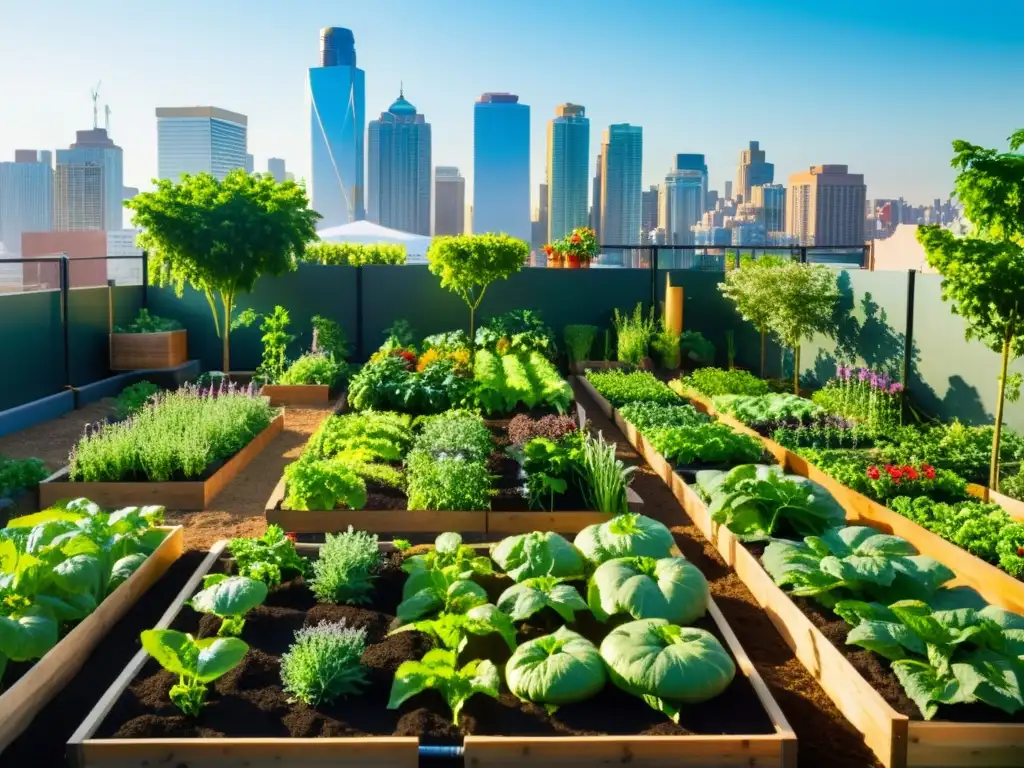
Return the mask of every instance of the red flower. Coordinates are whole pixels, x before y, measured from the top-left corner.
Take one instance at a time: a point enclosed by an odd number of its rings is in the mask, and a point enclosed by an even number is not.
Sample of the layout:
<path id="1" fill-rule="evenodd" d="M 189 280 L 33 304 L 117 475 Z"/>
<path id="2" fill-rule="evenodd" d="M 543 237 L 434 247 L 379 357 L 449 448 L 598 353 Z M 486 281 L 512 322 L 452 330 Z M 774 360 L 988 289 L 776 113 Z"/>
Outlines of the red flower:
<path id="1" fill-rule="evenodd" d="M 1018 557 L 1024 558 L 1024 546 L 1021 546 L 1017 548 L 1016 553 Z"/>
<path id="2" fill-rule="evenodd" d="M 867 469 L 867 475 L 869 479 L 874 480 L 878 480 L 880 477 L 880 472 L 877 466 L 872 466 Z"/>
<path id="3" fill-rule="evenodd" d="M 544 252 L 549 256 L 554 252 L 554 247 L 549 244 L 543 247 Z"/>
<path id="4" fill-rule="evenodd" d="M 922 464 L 921 469 L 925 477 L 929 480 L 934 480 L 936 475 L 934 467 L 928 464 Z"/>
<path id="5" fill-rule="evenodd" d="M 902 475 L 901 469 L 892 465 L 885 465 L 885 471 L 889 474 L 892 479 L 898 481 Z"/>
<path id="6" fill-rule="evenodd" d="M 915 480 L 919 479 L 919 475 L 917 471 L 911 466 L 907 465 L 902 468 L 903 475 L 911 480 Z"/>

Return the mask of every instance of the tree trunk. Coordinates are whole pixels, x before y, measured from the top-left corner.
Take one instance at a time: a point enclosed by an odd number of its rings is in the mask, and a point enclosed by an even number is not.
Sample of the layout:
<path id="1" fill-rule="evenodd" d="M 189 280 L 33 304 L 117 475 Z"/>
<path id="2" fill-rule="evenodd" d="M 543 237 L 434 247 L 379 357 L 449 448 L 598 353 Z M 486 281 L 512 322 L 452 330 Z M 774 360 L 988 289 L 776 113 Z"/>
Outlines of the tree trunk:
<path id="1" fill-rule="evenodd" d="M 800 392 L 799 387 L 800 361 L 800 351 L 799 342 L 793 347 L 794 353 L 794 394 L 799 396 Z"/>
<path id="2" fill-rule="evenodd" d="M 762 379 L 765 378 L 766 364 L 766 329 L 762 327 L 760 330 L 761 337 L 760 358 L 760 375 Z"/>
<path id="3" fill-rule="evenodd" d="M 999 491 L 999 474 L 1001 439 L 1001 435 L 1004 407 L 1006 379 L 1011 346 L 1013 338 L 1008 328 L 1002 349 L 1001 370 L 998 389 L 997 408 L 995 419 L 992 451 L 990 467 L 989 486 L 994 491 Z"/>
<path id="4" fill-rule="evenodd" d="M 223 357 L 222 362 L 224 375 L 228 376 L 230 369 L 230 334 L 232 301 L 230 297 L 222 295 L 222 301 L 224 305 L 224 330 L 222 340 L 222 351 Z"/>

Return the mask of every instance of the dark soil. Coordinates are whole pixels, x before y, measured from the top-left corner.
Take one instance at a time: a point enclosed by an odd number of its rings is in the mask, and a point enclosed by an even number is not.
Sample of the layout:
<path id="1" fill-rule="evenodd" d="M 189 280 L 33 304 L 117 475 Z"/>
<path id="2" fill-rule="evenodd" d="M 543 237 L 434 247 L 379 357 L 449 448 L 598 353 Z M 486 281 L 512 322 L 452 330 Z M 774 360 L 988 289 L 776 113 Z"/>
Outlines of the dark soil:
<path id="1" fill-rule="evenodd" d="M 104 738 L 323 737 L 332 736 L 417 735 L 424 744 L 459 744 L 464 733 L 515 735 L 578 735 L 623 734 L 667 735 L 704 734 L 769 734 L 775 731 L 746 678 L 740 673 L 729 688 L 714 700 L 685 708 L 678 726 L 637 699 L 609 686 L 591 701 L 563 707 L 550 717 L 542 707 L 521 702 L 506 692 L 497 700 L 478 694 L 466 704 L 458 728 L 451 723 L 448 707 L 436 691 L 419 694 L 394 711 L 386 709 L 395 670 L 402 661 L 419 658 L 430 648 L 429 638 L 416 632 L 388 637 L 405 577 L 394 557 L 377 579 L 373 606 L 360 607 L 317 604 L 302 580 L 293 580 L 274 590 L 264 605 L 249 614 L 242 636 L 251 647 L 242 664 L 212 685 L 206 707 L 198 718 L 185 717 L 169 702 L 168 693 L 176 679 L 150 659 L 104 721 L 97 735 Z M 362 695 L 315 707 L 289 703 L 280 683 L 280 658 L 301 626 L 344 619 L 349 625 L 366 628 L 368 645 L 362 661 L 369 670 L 369 683 Z M 214 617 L 199 616 L 186 607 L 171 626 L 206 637 L 216 633 L 220 621 Z M 485 656 L 500 664 L 508 657 L 508 648 L 488 636 L 467 647 L 462 660 Z M 598 642 L 609 629 L 581 612 L 577 628 Z M 543 615 L 524 628 L 520 640 L 547 632 Z M 712 622 L 705 620 L 697 624 L 718 634 Z M 489 586 L 497 592 L 504 586 L 497 580 Z"/>

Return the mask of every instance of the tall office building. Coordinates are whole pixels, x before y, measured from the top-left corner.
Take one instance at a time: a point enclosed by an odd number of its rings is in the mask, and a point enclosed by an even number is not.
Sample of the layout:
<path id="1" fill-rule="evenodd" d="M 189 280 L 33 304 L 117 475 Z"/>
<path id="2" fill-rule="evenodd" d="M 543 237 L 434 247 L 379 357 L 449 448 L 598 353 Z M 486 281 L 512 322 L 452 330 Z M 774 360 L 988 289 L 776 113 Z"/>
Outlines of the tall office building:
<path id="1" fill-rule="evenodd" d="M 431 129 L 424 116 L 417 113 L 415 107 L 404 98 L 404 93 L 400 91 L 399 97 L 379 119 L 370 122 L 368 133 L 369 178 L 367 216 L 369 220 L 386 227 L 416 234 L 429 235 L 431 228 Z"/>
<path id="2" fill-rule="evenodd" d="M 247 153 L 245 157 L 245 168 L 246 172 L 250 174 L 254 173 L 255 169 L 255 160 L 254 155 Z"/>
<path id="3" fill-rule="evenodd" d="M 592 204 L 590 218 L 590 226 L 595 232 L 597 241 L 599 244 L 603 243 L 602 237 L 601 214 L 601 193 L 602 181 L 601 177 L 602 169 L 602 155 L 599 153 L 596 158 L 595 171 L 592 184 Z"/>
<path id="4" fill-rule="evenodd" d="M 683 245 L 694 244 L 694 234 L 691 228 L 699 223 L 705 210 L 708 188 L 708 174 L 704 154 L 677 154 L 673 167 L 666 176 L 659 200 L 659 228 L 665 229 L 667 245 Z"/>
<path id="5" fill-rule="evenodd" d="M 502 232 L 528 242 L 531 236 L 530 186 L 530 106 L 519 103 L 519 96 L 508 93 L 485 93 L 477 99 L 474 108 L 474 187 L 472 229 L 474 233 Z"/>
<path id="6" fill-rule="evenodd" d="M 283 158 L 268 158 L 267 169 L 268 174 L 272 176 L 279 183 L 287 180 L 286 162 Z"/>
<path id="7" fill-rule="evenodd" d="M 748 149 L 741 151 L 737 174 L 736 189 L 737 195 L 742 195 L 742 202 L 750 202 L 751 187 L 756 185 L 771 184 L 774 180 L 774 165 L 765 161 L 765 151 L 760 149 L 758 141 L 750 141 Z"/>
<path id="8" fill-rule="evenodd" d="M 22 249 L 21 238 L 22 232 L 48 232 L 52 230 L 53 220 L 53 180 L 52 157 L 50 153 L 33 150 L 15 150 L 14 162 L 0 162 L 0 250 L 6 256 L 20 256 Z"/>
<path id="9" fill-rule="evenodd" d="M 547 150 L 548 216 L 548 242 L 559 239 L 578 227 L 586 226 L 588 221 L 589 145 L 589 120 L 585 117 L 585 107 L 568 103 L 556 107 L 556 117 L 548 123 Z"/>
<path id="10" fill-rule="evenodd" d="M 642 216 L 642 191 L 641 184 L 642 162 L 642 127 L 628 124 L 612 124 L 603 132 L 601 151 L 602 160 L 600 209 L 604 243 L 614 245 L 635 245 L 641 243 Z"/>
<path id="11" fill-rule="evenodd" d="M 751 187 L 751 204 L 760 210 L 759 216 L 767 233 L 783 233 L 786 229 L 786 189 L 784 185 L 778 184 L 765 184 Z"/>
<path id="12" fill-rule="evenodd" d="M 724 181 L 724 200 L 733 200 L 733 181 Z"/>
<path id="13" fill-rule="evenodd" d="M 76 141 L 67 149 L 57 150 L 54 184 L 54 229 L 62 231 L 82 229 L 121 230 L 123 220 L 123 151 L 108 137 L 106 129 L 94 128 L 76 132 Z"/>
<path id="14" fill-rule="evenodd" d="M 548 186 L 545 182 L 538 186 L 538 204 L 534 212 L 534 217 L 531 223 L 531 247 L 535 250 L 540 250 L 548 242 L 547 238 L 548 222 Z"/>
<path id="15" fill-rule="evenodd" d="M 445 166 L 438 166 L 434 169 L 435 183 L 434 210 L 434 235 L 460 235 L 466 233 L 465 220 L 465 180 L 457 167 Z"/>
<path id="16" fill-rule="evenodd" d="M 308 69 L 308 92 L 310 104 L 311 162 L 311 206 L 323 217 L 317 226 L 322 229 L 365 219 L 364 195 L 365 72 L 357 67 L 354 34 L 348 29 L 332 27 L 320 31 L 320 66 Z"/>
<path id="17" fill-rule="evenodd" d="M 850 174 L 847 165 L 819 165 L 810 167 L 809 171 L 792 174 L 789 178 L 787 194 L 787 232 L 801 245 L 826 246 L 851 246 L 864 244 L 864 232 L 866 189 L 863 174 Z"/>
<path id="18" fill-rule="evenodd" d="M 247 116 L 212 106 L 156 108 L 158 140 L 158 178 L 178 182 L 183 174 L 208 173 L 222 181 L 230 171 L 247 168 Z"/>

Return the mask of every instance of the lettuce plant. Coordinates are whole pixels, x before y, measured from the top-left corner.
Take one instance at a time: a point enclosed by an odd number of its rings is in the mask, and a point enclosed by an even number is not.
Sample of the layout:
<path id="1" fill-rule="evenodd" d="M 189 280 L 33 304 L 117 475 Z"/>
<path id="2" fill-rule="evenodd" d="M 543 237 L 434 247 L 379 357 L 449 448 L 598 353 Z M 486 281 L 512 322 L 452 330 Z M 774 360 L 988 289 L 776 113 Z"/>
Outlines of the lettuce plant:
<path id="1" fill-rule="evenodd" d="M 270 588 L 279 584 L 284 574 L 306 575 L 310 569 L 310 562 L 299 555 L 293 541 L 287 537 L 279 526 L 269 525 L 262 536 L 251 538 L 232 538 L 228 545 L 228 551 L 234 559 L 238 574 L 261 580 Z"/>
<path id="2" fill-rule="evenodd" d="M 711 367 L 699 368 L 688 376 L 682 378 L 678 384 L 683 391 L 691 389 L 706 397 L 713 397 L 721 395 L 745 395 L 752 396 L 765 395 L 769 393 L 769 386 L 767 382 L 747 371 L 737 370 L 727 370 Z"/>
<path id="3" fill-rule="evenodd" d="M 598 565 L 610 559 L 622 557 L 644 557 L 661 558 L 669 556 L 674 540 L 670 531 L 665 525 L 651 518 L 635 513 L 624 513 L 602 523 L 589 525 L 578 533 L 574 542 L 576 547 L 591 564 Z"/>
<path id="4" fill-rule="evenodd" d="M 168 672 L 179 675 L 179 682 L 170 689 L 170 699 L 185 715 L 198 716 L 205 703 L 207 690 L 206 685 L 222 676 L 238 665 L 248 651 L 248 645 L 236 637 L 195 639 L 192 635 L 168 629 L 154 629 L 141 632 L 142 647 Z"/>
<path id="5" fill-rule="evenodd" d="M 660 380 L 648 371 L 634 371 L 628 373 L 618 369 L 612 369 L 604 372 L 586 371 L 586 377 L 596 391 L 617 408 L 633 402 L 651 402 L 672 405 L 680 404 L 680 398 Z"/>
<path id="6" fill-rule="evenodd" d="M 491 557 L 505 573 L 517 582 L 541 576 L 550 576 L 568 579 L 582 577 L 585 567 L 584 560 L 579 550 L 558 533 L 546 532 L 533 532 L 507 537 L 494 546 L 491 552 Z"/>
<path id="7" fill-rule="evenodd" d="M 709 502 L 709 511 L 714 522 L 726 526 L 742 541 L 757 541 L 781 534 L 803 536 L 819 535 L 829 528 L 844 525 L 845 511 L 825 489 L 800 476 L 784 475 L 781 469 L 774 466 L 748 464 L 736 467 L 728 472 L 702 471 L 697 473 L 696 482 L 701 495 Z"/>
<path id="8" fill-rule="evenodd" d="M 778 586 L 790 586 L 794 595 L 814 598 L 829 608 L 842 599 L 876 600 L 887 603 L 909 598 L 927 599 L 941 586 L 956 576 L 951 570 L 932 558 L 918 555 L 913 546 L 900 537 L 878 533 L 873 527 L 849 526 L 824 531 L 820 536 L 810 536 L 799 542 L 773 540 L 765 549 L 762 560 L 765 569 Z"/>
<path id="9" fill-rule="evenodd" d="M 932 720 L 941 704 L 967 704 L 980 702 L 1012 714 L 1024 709 L 1024 618 L 990 606 L 979 611 L 974 609 L 934 610 L 924 601 L 904 600 L 888 606 L 858 601 L 840 601 L 834 611 L 853 626 L 847 637 L 847 643 L 871 650 L 887 658 L 909 697 L 916 703 L 925 719 Z"/>
<path id="10" fill-rule="evenodd" d="M 245 614 L 263 603 L 268 593 L 267 585 L 261 581 L 242 576 L 228 576 L 224 574 L 212 574 L 204 577 L 204 589 L 194 595 L 187 604 L 198 612 L 215 615 L 223 620 L 218 632 L 218 636 L 235 636 L 240 635 L 245 623 Z"/>
<path id="11" fill-rule="evenodd" d="M 467 574 L 456 565 L 451 565 L 443 568 L 435 568 L 428 571 L 417 571 L 403 584 L 403 599 L 397 608 L 396 617 L 403 622 L 414 621 L 440 612 L 463 613 L 471 608 L 488 602 L 487 594 L 483 587 L 465 578 Z"/>
<path id="12" fill-rule="evenodd" d="M 294 642 L 281 657 L 281 677 L 284 690 L 307 705 L 316 706 L 323 702 L 332 702 L 341 696 L 360 693 L 360 688 L 368 683 L 367 668 L 362 665 L 361 658 L 365 650 L 366 630 L 347 627 L 343 620 L 338 622 L 323 621 L 315 626 L 307 626 L 296 631 Z"/>
<path id="13" fill-rule="evenodd" d="M 727 651 L 712 634 L 702 629 L 676 626 L 663 619 L 645 619 L 624 624 L 612 630 L 601 643 L 600 653 L 608 668 L 612 683 L 628 693 L 640 697 L 650 706 L 678 722 L 680 705 L 704 702 L 722 693 L 735 677 L 735 664 Z"/>
<path id="14" fill-rule="evenodd" d="M 490 508 L 491 486 L 492 477 L 484 460 L 473 460 L 460 455 L 442 455 L 436 456 L 421 450 L 412 450 L 407 461 L 408 494 L 408 509 L 467 511 L 486 510 Z"/>
<path id="15" fill-rule="evenodd" d="M 406 582 L 403 598 L 418 590 L 414 583 L 420 574 L 455 566 L 464 579 L 469 579 L 475 574 L 487 575 L 494 572 L 489 557 L 479 555 L 473 547 L 462 544 L 462 536 L 456 532 L 446 532 L 437 536 L 433 548 L 425 553 L 411 556 L 404 559 L 402 568 L 410 577 Z M 393 542 L 398 549 L 399 540 L 397 539 Z"/>
<path id="16" fill-rule="evenodd" d="M 367 495 L 365 482 L 350 464 L 335 458 L 318 460 L 313 454 L 303 453 L 298 459 L 285 467 L 286 495 L 283 502 L 284 508 L 298 510 L 330 510 L 340 507 L 350 509 L 361 509 L 366 505 Z"/>
<path id="17" fill-rule="evenodd" d="M 562 626 L 556 632 L 525 642 L 515 650 L 505 667 L 505 678 L 510 691 L 520 699 L 543 704 L 550 714 L 562 705 L 583 701 L 594 696 L 604 688 L 607 678 L 604 663 L 596 646 L 587 639 Z"/>
<path id="18" fill-rule="evenodd" d="M 683 557 L 667 557 L 659 559 L 648 557 L 630 557 L 608 560 L 597 567 L 588 582 L 588 603 L 592 612 L 597 619 L 604 621 L 615 615 L 628 614 L 634 619 L 661 618 L 676 624 L 689 624 L 706 614 L 710 586 L 697 567 Z"/>
<path id="19" fill-rule="evenodd" d="M 689 426 L 654 429 L 644 435 L 653 448 L 670 462 L 677 465 L 706 464 L 731 464 L 755 462 L 761 459 L 763 449 L 761 442 L 751 436 L 739 433 L 722 423 L 707 423 Z"/>
<path id="20" fill-rule="evenodd" d="M 498 598 L 497 607 L 514 621 L 523 621 L 545 608 L 552 608 L 566 623 L 574 623 L 576 610 L 588 610 L 587 604 L 580 595 L 576 588 L 562 579 L 550 576 L 542 576 L 524 580 L 506 589 Z"/>
<path id="21" fill-rule="evenodd" d="M 516 631 L 511 619 L 492 604 L 477 604 L 463 613 L 442 613 L 434 619 L 425 619 L 403 625 L 391 631 L 389 635 L 411 631 L 417 631 L 426 634 L 445 648 L 459 653 L 464 649 L 470 634 L 479 636 L 497 634 L 506 642 L 510 651 L 516 648 Z"/>
<path id="22" fill-rule="evenodd" d="M 650 430 L 663 428 L 696 426 L 710 421 L 710 417 L 678 399 L 677 404 L 666 404 L 657 402 L 641 401 L 628 403 L 619 409 L 622 417 L 637 429 L 646 434 Z"/>
<path id="23" fill-rule="evenodd" d="M 459 725 L 459 716 L 466 701 L 475 694 L 482 693 L 497 699 L 499 694 L 500 678 L 497 667 L 489 660 L 472 660 L 462 667 L 457 667 L 457 654 L 453 651 L 432 648 L 420 661 L 411 660 L 403 662 L 396 671 L 388 704 L 388 709 L 396 709 L 413 696 L 427 689 L 438 690 L 452 711 L 454 724 Z"/>
<path id="24" fill-rule="evenodd" d="M 804 422 L 824 414 L 823 409 L 810 400 L 793 394 L 781 393 L 772 393 L 757 396 L 739 395 L 721 395 L 713 398 L 713 403 L 716 410 L 728 413 L 744 423 L 754 427 L 776 422 Z"/>

